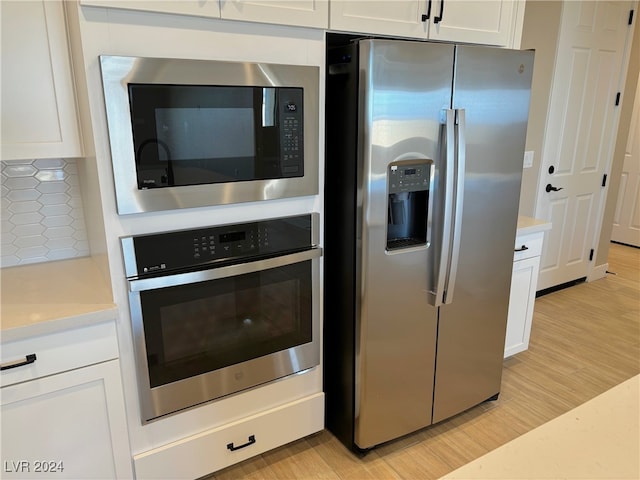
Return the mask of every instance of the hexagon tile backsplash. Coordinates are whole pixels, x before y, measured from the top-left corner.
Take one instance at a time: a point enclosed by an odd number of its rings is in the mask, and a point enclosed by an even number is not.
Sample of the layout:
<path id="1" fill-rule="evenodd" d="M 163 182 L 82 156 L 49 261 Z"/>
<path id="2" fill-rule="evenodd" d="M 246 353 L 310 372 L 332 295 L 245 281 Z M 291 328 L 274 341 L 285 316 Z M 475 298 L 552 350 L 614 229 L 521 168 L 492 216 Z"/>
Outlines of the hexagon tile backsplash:
<path id="1" fill-rule="evenodd" d="M 87 256 L 90 254 L 75 160 L 59 159 L 43 159 L 39 160 L 1 161 L 1 190 L 0 267 L 5 267 Z"/>

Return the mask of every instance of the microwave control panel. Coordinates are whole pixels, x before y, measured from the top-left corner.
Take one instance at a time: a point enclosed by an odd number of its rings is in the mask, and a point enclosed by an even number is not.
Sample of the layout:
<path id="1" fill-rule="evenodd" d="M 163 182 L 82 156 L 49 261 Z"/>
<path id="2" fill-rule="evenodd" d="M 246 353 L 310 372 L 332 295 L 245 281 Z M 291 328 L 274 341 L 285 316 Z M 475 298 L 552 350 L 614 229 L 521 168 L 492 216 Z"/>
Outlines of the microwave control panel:
<path id="1" fill-rule="evenodd" d="M 303 109 L 303 90 L 296 88 L 283 88 L 279 90 L 280 128 L 280 147 L 281 171 L 283 177 L 289 177 L 300 176 L 304 174 Z"/>

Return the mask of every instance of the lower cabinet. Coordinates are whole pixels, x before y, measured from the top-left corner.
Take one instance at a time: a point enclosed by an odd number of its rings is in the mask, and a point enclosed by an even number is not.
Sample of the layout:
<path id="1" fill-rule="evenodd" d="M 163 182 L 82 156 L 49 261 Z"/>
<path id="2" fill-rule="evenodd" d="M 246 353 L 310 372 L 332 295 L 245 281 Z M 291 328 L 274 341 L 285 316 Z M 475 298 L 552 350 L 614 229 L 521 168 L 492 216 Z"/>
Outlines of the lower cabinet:
<path id="1" fill-rule="evenodd" d="M 517 236 L 516 241 L 509 306 L 504 356 L 505 358 L 525 350 L 528 348 L 534 308 L 536 290 L 544 232 L 538 232 L 530 234 Z"/>
<path id="2" fill-rule="evenodd" d="M 129 444 L 119 361 L 115 358 L 81 366 L 55 368 L 55 343 L 65 336 L 69 344 L 68 356 L 80 363 L 82 356 L 77 356 L 77 340 L 89 340 L 93 333 L 105 333 L 105 327 L 114 327 L 111 323 L 82 328 L 80 334 L 75 330 L 40 336 L 3 345 L 2 387 L 0 391 L 1 437 L 1 478 L 6 479 L 16 478 L 23 479 L 53 478 L 76 479 L 124 479 L 133 477 L 132 460 Z M 97 338 L 87 357 L 102 350 L 100 344 L 105 344 L 105 352 L 114 350 L 108 345 L 117 341 L 113 338 Z M 5 368 L 14 365 L 19 364 L 14 368 Z"/>
<path id="3" fill-rule="evenodd" d="M 184 480 L 202 477 L 275 448 L 320 431 L 324 428 L 324 393 L 317 393 L 240 420 L 211 429 L 199 433 L 133 456 L 136 475 L 138 479 L 161 479 Z"/>

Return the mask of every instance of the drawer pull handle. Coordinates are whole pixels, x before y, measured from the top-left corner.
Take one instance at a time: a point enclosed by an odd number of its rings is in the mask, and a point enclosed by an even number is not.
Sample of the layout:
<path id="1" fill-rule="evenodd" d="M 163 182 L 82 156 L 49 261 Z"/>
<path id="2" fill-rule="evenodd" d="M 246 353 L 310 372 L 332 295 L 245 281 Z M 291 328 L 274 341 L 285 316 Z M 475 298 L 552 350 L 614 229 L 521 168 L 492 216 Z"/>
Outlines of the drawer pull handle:
<path id="1" fill-rule="evenodd" d="M 257 442 L 254 435 L 252 435 L 248 437 L 248 442 L 238 446 L 234 446 L 234 444 L 232 443 L 228 443 L 227 445 L 227 449 L 231 451 L 235 451 L 249 446 Z"/>
<path id="2" fill-rule="evenodd" d="M 514 250 L 516 252 L 520 252 L 525 251 L 529 249 L 530 248 L 525 245 L 522 245 L 521 247 Z"/>
<path id="3" fill-rule="evenodd" d="M 6 370 L 34 363 L 37 358 L 35 353 L 26 355 L 25 360 L 20 362 L 20 360 L 12 362 L 8 362 L 0 366 L 0 370 Z"/>

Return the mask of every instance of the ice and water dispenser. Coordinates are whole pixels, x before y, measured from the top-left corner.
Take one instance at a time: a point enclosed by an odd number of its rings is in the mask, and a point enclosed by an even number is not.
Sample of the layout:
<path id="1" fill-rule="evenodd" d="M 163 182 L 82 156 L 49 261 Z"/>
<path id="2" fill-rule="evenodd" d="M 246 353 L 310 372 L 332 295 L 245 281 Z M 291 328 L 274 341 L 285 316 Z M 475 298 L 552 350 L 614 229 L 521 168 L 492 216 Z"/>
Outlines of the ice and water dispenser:
<path id="1" fill-rule="evenodd" d="M 429 230 L 428 220 L 430 192 L 433 164 L 431 160 L 421 159 L 419 160 L 406 160 L 394 162 L 388 166 L 387 231 L 386 250 L 391 251 L 428 244 Z"/>

